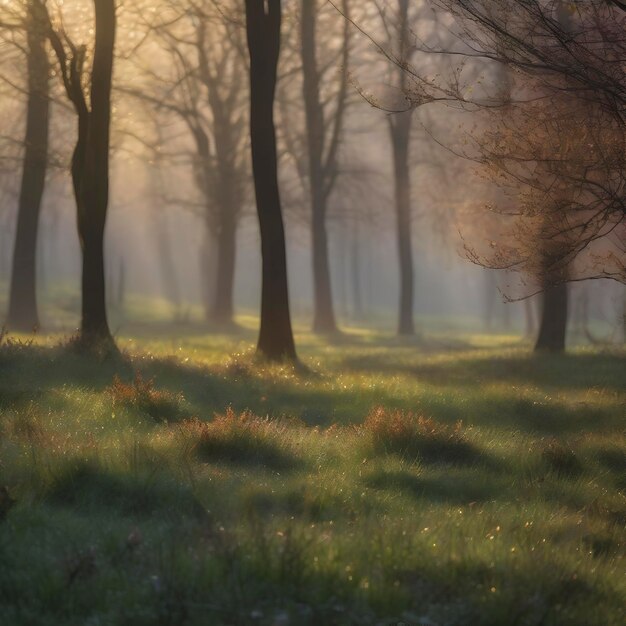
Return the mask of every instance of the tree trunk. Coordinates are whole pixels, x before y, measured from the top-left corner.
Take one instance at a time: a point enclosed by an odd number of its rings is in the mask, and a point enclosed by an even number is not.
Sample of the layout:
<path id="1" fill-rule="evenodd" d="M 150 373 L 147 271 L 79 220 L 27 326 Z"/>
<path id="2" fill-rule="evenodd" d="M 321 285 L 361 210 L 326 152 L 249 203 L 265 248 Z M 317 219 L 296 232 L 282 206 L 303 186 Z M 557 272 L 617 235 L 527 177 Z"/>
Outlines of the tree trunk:
<path id="1" fill-rule="evenodd" d="M 355 220 L 352 229 L 351 252 L 351 281 L 353 305 L 353 318 L 357 321 L 362 321 L 364 317 L 364 312 L 361 268 L 362 270 L 361 251 L 361 241 L 360 230 L 358 220 Z"/>
<path id="2" fill-rule="evenodd" d="M 561 353 L 565 351 L 566 336 L 568 312 L 568 285 L 564 283 L 546 287 L 543 296 L 540 329 L 538 339 L 535 347 L 535 351 L 540 352 L 546 352 Z"/>
<path id="3" fill-rule="evenodd" d="M 231 326 L 234 322 L 234 284 L 236 257 L 236 223 L 233 217 L 231 207 L 224 207 L 227 214 L 222 217 L 220 230 L 217 236 L 217 259 L 215 289 L 211 314 L 212 321 L 223 326 Z"/>
<path id="4" fill-rule="evenodd" d="M 181 288 L 180 286 L 175 263 L 172 254 L 172 248 L 168 229 L 168 225 L 165 221 L 164 217 L 159 213 L 154 217 L 155 234 L 160 275 L 164 293 L 166 298 L 171 304 L 174 310 L 174 316 L 176 320 L 180 316 L 182 301 Z"/>
<path id="5" fill-rule="evenodd" d="M 397 238 L 398 247 L 400 278 L 400 296 L 398 330 L 398 334 L 408 336 L 415 334 L 415 329 L 413 316 L 414 298 L 414 277 L 412 239 L 411 199 L 411 183 L 409 167 L 409 156 L 410 132 L 412 112 L 405 112 L 390 119 L 390 132 L 393 151 L 395 198 Z"/>
<path id="6" fill-rule="evenodd" d="M 114 0 L 95 0 L 95 43 L 91 84 L 91 111 L 87 111 L 86 120 L 80 125 L 79 144 L 82 136 L 83 146 L 77 146 L 75 168 L 75 188 L 77 192 L 78 224 L 83 256 L 82 279 L 82 306 L 81 339 L 85 346 L 109 349 L 114 346 L 107 319 L 104 252 L 104 237 L 109 195 L 109 156 L 110 134 L 111 92 L 116 20 Z"/>
<path id="7" fill-rule="evenodd" d="M 262 248 L 262 283 L 261 324 L 258 345 L 258 354 L 270 360 L 297 360 L 292 328 L 289 304 L 285 235 L 278 182 L 278 164 L 274 112 L 274 103 L 280 47 L 282 12 L 281 0 L 245 0 L 248 48 L 250 56 L 250 126 L 253 170 Z"/>
<path id="8" fill-rule="evenodd" d="M 48 156 L 49 116 L 49 65 L 46 47 L 45 21 L 40 14 L 41 8 L 38 3 L 30 1 L 28 8 L 29 13 L 27 42 L 28 48 L 27 70 L 28 74 L 28 94 L 24 157 L 12 270 L 7 324 L 10 329 L 31 332 L 39 326 L 39 321 L 36 292 L 36 266 L 37 242 L 40 211 L 44 191 Z"/>
<path id="9" fill-rule="evenodd" d="M 312 244 L 314 291 L 314 311 L 313 332 L 321 334 L 337 332 L 332 295 L 330 267 L 329 263 L 328 240 L 325 218 L 325 210 L 318 210 L 313 211 L 312 222 Z"/>
<path id="10" fill-rule="evenodd" d="M 324 112 L 320 97 L 320 80 L 316 56 L 317 14 L 317 0 L 302 0 L 301 33 L 301 51 L 303 74 L 303 96 L 305 107 L 308 155 L 308 167 L 311 208 L 311 222 L 314 290 L 314 309 L 313 332 L 318 333 L 334 333 L 337 329 L 333 303 L 326 222 L 327 214 L 327 193 L 325 187 L 324 164 Z"/>

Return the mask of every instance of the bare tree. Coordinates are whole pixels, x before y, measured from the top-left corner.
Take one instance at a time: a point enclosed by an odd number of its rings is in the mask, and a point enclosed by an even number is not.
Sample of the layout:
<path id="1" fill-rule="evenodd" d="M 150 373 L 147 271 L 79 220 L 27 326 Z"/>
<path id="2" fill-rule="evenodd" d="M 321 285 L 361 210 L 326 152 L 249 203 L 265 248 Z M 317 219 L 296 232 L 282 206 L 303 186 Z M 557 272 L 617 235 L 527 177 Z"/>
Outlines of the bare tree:
<path id="1" fill-rule="evenodd" d="M 46 16 L 38 0 L 29 0 L 24 10 L 24 20 L 21 26 L 26 31 L 27 82 L 27 115 L 24 142 L 24 153 L 21 186 L 19 196 L 17 226 L 14 245 L 7 324 L 9 328 L 26 332 L 35 330 L 40 324 L 37 304 L 36 273 L 36 254 L 40 211 L 44 192 L 48 160 L 49 115 L 50 106 L 49 89 L 49 62 L 47 49 Z"/>
<path id="2" fill-rule="evenodd" d="M 250 103 L 251 147 L 258 216 L 260 225 L 262 256 L 262 284 L 261 325 L 258 346 L 258 354 L 270 360 L 296 360 L 289 304 L 285 236 L 278 182 L 278 161 L 274 115 L 274 105 L 280 49 L 282 12 L 281 0 L 269 0 L 262 2 L 255 0 L 245 0 L 247 36 L 250 59 Z"/>
<path id="3" fill-rule="evenodd" d="M 160 49 L 155 56 L 153 48 L 148 48 L 148 57 L 139 55 L 136 64 L 146 81 L 141 88 L 128 85 L 118 87 L 157 109 L 181 120 L 187 130 L 193 146 L 189 157 L 198 191 L 202 199 L 202 217 L 206 228 L 203 252 L 208 252 L 215 244 L 217 248 L 214 263 L 210 254 L 203 253 L 202 279 L 213 287 L 202 291 L 210 294 L 205 304 L 206 318 L 222 326 L 233 325 L 234 309 L 234 287 L 237 231 L 247 199 L 249 171 L 245 105 L 248 93 L 239 78 L 245 70 L 245 48 L 239 8 L 233 3 L 216 4 L 211 0 L 166 0 L 164 15 L 146 26 L 151 38 Z M 162 71 L 162 57 L 158 53 L 165 52 L 172 72 Z"/>
<path id="4" fill-rule="evenodd" d="M 534 230 L 549 248 L 535 258 L 547 262 L 544 284 L 600 277 L 626 281 L 622 239 L 626 216 L 626 160 L 624 156 L 626 141 L 626 77 L 622 66 L 626 51 L 626 12 L 622 3 L 593 0 L 574 2 L 533 0 L 482 2 L 478 0 L 439 0 L 457 19 L 459 36 L 468 44 L 453 53 L 462 58 L 506 67 L 516 83 L 515 92 L 508 102 L 473 102 L 480 108 L 491 111 L 486 142 L 478 138 L 479 158 L 498 171 L 498 178 L 510 189 L 514 185 L 526 200 L 516 211 L 527 222 L 526 231 Z M 529 261 L 529 255 L 517 255 L 511 264 L 520 268 Z M 543 225 L 537 227 L 538 207 L 542 207 Z M 441 55 L 452 51 L 436 50 Z"/>
<path id="5" fill-rule="evenodd" d="M 411 159 L 411 139 L 414 108 L 408 106 L 407 109 L 388 116 L 389 135 L 392 148 L 396 222 L 396 235 L 398 250 L 400 285 L 398 323 L 398 335 L 415 335 L 414 312 L 415 286 L 412 235 L 412 187 L 410 163 Z M 410 0 L 394 0 L 389 16 L 388 6 L 382 3 L 378 5 L 388 39 L 387 44 L 390 48 L 396 48 L 399 58 L 408 60 L 412 57 L 410 12 L 411 8 Z M 407 76 L 401 65 L 396 65 L 392 67 L 393 79 L 393 87 L 403 93 L 407 91 Z"/>
<path id="6" fill-rule="evenodd" d="M 116 25 L 116 11 L 115 0 L 94 0 L 95 16 L 95 39 L 90 74 L 85 73 L 87 50 L 85 45 L 77 46 L 65 32 L 55 30 L 48 16 L 48 35 L 57 58 L 60 76 L 67 96 L 75 109 L 78 125 L 77 140 L 72 159 L 71 172 L 77 211 L 77 222 L 82 254 L 82 274 L 80 343 L 87 349 L 97 349 L 106 352 L 116 350 L 109 326 L 107 317 L 105 285 L 104 236 L 108 208 L 109 188 L 109 166 L 111 95 Z M 41 0 L 35 0 L 45 12 L 45 3 Z M 84 90 L 87 83 L 89 95 Z"/>
<path id="7" fill-rule="evenodd" d="M 325 63 L 325 71 L 320 70 L 318 56 L 320 47 L 318 42 L 320 3 L 316 0 L 301 0 L 301 44 L 300 49 L 303 77 L 303 96 L 305 108 L 308 167 L 308 189 L 310 199 L 314 289 L 314 310 L 313 331 L 320 333 L 332 333 L 338 330 L 333 303 L 329 260 L 327 227 L 328 203 L 338 176 L 338 156 L 344 129 L 349 92 L 348 67 L 350 55 L 350 31 L 348 18 L 344 23 L 340 53 L 340 74 L 338 86 L 332 98 L 335 102 L 334 109 L 330 111 L 331 98 L 323 96 L 321 82 L 325 73 L 335 68 L 333 63 Z M 342 0 L 342 10 L 349 19 L 349 0 Z"/>

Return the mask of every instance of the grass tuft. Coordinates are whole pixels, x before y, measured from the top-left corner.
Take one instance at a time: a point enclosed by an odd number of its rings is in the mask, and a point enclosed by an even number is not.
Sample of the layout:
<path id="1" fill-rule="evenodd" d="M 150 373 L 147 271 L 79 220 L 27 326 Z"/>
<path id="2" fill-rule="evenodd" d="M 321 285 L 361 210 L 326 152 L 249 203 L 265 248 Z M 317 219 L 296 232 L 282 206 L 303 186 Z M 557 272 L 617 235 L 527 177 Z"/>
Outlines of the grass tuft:
<path id="1" fill-rule="evenodd" d="M 144 379 L 140 372 L 136 372 L 133 381 L 128 383 L 121 380 L 118 375 L 114 376 L 113 382 L 108 391 L 114 402 L 124 407 L 133 408 L 148 415 L 157 422 L 173 422 L 185 417 L 184 402 L 184 396 L 180 393 L 176 394 L 168 391 L 155 389 L 155 379 Z"/>
<path id="2" fill-rule="evenodd" d="M 28 353 L 31 351 L 34 341 L 32 338 L 23 340 L 21 339 L 15 339 L 11 337 L 5 327 L 0 327 L 0 364 L 6 361 L 9 361 L 17 356 Z"/>
<path id="3" fill-rule="evenodd" d="M 461 422 L 457 422 L 454 426 L 441 423 L 431 418 L 409 412 L 378 407 L 367 416 L 363 427 L 374 453 L 389 453 L 420 460 L 430 463 L 442 463 L 464 465 L 475 463 L 479 460 L 480 454 L 474 446 L 467 441 Z"/>
<path id="4" fill-rule="evenodd" d="M 285 442 L 288 426 L 285 421 L 259 417 L 248 411 L 238 414 L 230 407 L 224 414 L 216 415 L 213 421 L 207 423 L 197 419 L 186 421 L 183 426 L 185 433 L 194 439 L 196 452 L 201 459 L 208 462 L 224 462 L 232 464 L 258 466 L 277 471 L 295 469 L 301 463 L 288 448 Z"/>

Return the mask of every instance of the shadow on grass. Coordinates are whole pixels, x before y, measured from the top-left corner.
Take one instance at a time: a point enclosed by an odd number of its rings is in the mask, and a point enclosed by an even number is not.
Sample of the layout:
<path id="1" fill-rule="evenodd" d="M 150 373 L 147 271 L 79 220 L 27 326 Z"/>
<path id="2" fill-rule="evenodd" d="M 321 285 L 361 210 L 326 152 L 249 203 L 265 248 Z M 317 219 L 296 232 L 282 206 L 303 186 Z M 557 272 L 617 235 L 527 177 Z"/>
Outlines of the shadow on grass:
<path id="1" fill-rule="evenodd" d="M 89 513 L 100 510 L 109 512 L 113 509 L 122 515 L 147 518 L 157 514 L 161 517 L 179 518 L 185 516 L 190 516 L 200 520 L 206 516 L 205 510 L 190 491 L 172 481 L 141 480 L 127 475 L 120 475 L 103 468 L 96 463 L 88 461 L 69 464 L 62 468 L 45 490 L 44 499 L 51 504 Z"/>
<path id="2" fill-rule="evenodd" d="M 502 465 L 501 461 L 484 453 L 476 446 L 466 440 L 437 437 L 413 437 L 403 441 L 391 442 L 386 445 L 382 444 L 375 446 L 375 453 L 392 454 L 405 459 L 421 462 L 430 465 L 446 465 L 464 467 L 481 466 L 495 470 L 500 469 Z"/>
<path id="3" fill-rule="evenodd" d="M 472 473 L 455 473 L 449 476 L 428 477 L 418 476 L 402 471 L 381 471 L 373 473 L 363 479 L 366 485 L 372 488 L 383 490 L 400 491 L 411 495 L 419 499 L 427 500 L 431 502 L 458 505 L 468 505 L 474 503 L 496 500 L 503 492 L 503 488 L 500 483 Z"/>
<path id="4" fill-rule="evenodd" d="M 270 440 L 260 439 L 247 435 L 240 436 L 236 438 L 202 438 L 195 449 L 199 460 L 211 463 L 224 463 L 236 466 L 263 469 L 279 472 L 290 472 L 304 467 L 304 463 L 276 442 Z"/>
<path id="5" fill-rule="evenodd" d="M 569 405 L 554 399 L 538 402 L 528 399 L 486 394 L 468 404 L 462 392 L 495 382 L 506 382 L 512 385 L 533 384 L 541 388 L 559 388 L 565 391 L 595 387 L 611 390 L 624 390 L 622 357 L 603 355 L 588 355 L 558 358 L 547 357 L 483 358 L 413 365 L 390 360 L 392 355 L 377 356 L 368 355 L 347 357 L 342 361 L 346 371 L 379 373 L 390 376 L 400 373 L 408 374 L 451 393 L 427 393 L 417 389 L 414 396 L 400 396 L 391 390 L 355 385 L 343 389 L 323 384 L 311 384 L 308 376 L 270 377 L 258 373 L 253 364 L 207 367 L 183 363 L 175 358 L 153 358 L 148 356 L 100 361 L 75 354 L 61 346 L 52 348 L 32 346 L 0 355 L 0 406 L 18 404 L 35 394 L 50 390 L 71 387 L 101 392 L 111 385 L 115 374 L 125 381 L 132 381 L 136 371 L 140 371 L 146 380 L 154 379 L 157 389 L 175 394 L 182 393 L 188 405 L 189 413 L 206 419 L 230 406 L 238 412 L 248 409 L 259 415 L 277 417 L 284 415 L 300 418 L 306 425 L 325 427 L 335 423 L 360 423 L 374 406 L 382 405 L 391 409 L 417 409 L 442 422 L 453 423 L 460 420 L 499 427 L 507 425 L 529 432 L 560 434 L 586 429 L 598 431 L 618 425 L 621 419 L 613 407 L 600 408 L 584 404 Z"/>
<path id="6" fill-rule="evenodd" d="M 194 320 L 187 322 L 173 322 L 169 321 L 157 322 L 131 322 L 125 323 L 120 327 L 119 337 L 135 339 L 140 338 L 144 339 L 165 338 L 175 337 L 177 341 L 184 339 L 204 339 L 218 336 L 249 341 L 253 343 L 256 337 L 257 330 L 243 326 L 235 322 L 224 324 L 219 324 L 206 321 L 199 322 Z"/>
<path id="7" fill-rule="evenodd" d="M 7 408 L 32 399 L 33 395 L 63 388 L 103 392 L 111 386 L 116 376 L 130 385 L 139 371 L 146 381 L 154 380 L 155 390 L 176 394 L 182 394 L 188 406 L 188 414 L 209 418 L 231 406 L 236 412 L 250 410 L 259 415 L 277 417 L 287 415 L 301 419 L 307 425 L 328 426 L 338 421 L 338 406 L 349 412 L 353 421 L 360 421 L 371 405 L 381 402 L 381 393 L 362 394 L 324 390 L 312 385 L 299 384 L 305 379 L 312 379 L 308 374 L 291 379 L 269 378 L 256 375 L 254 365 L 210 368 L 182 363 L 173 357 L 159 359 L 144 357 L 100 361 L 73 353 L 64 347 L 37 347 L 33 346 L 8 355 L 0 355 L 0 406 Z"/>
<path id="8" fill-rule="evenodd" d="M 562 355 L 564 356 L 527 354 L 513 357 L 491 356 L 484 356 L 437 363 L 430 362 L 423 365 L 408 364 L 389 359 L 389 355 L 350 356 L 343 359 L 342 363 L 346 369 L 370 373 L 381 372 L 391 375 L 403 374 L 414 377 L 431 385 L 448 387 L 507 382 L 563 390 L 593 388 L 607 389 L 618 392 L 626 392 L 626 380 L 623 375 L 626 364 L 626 357 L 620 355 L 600 354 Z"/>
<path id="9" fill-rule="evenodd" d="M 243 499 L 243 509 L 249 515 L 255 515 L 263 517 L 275 517 L 296 518 L 310 522 L 335 521 L 342 519 L 354 521 L 378 508 L 377 504 L 360 498 L 316 492 L 309 489 L 301 488 L 281 493 L 276 493 L 265 490 L 255 489 L 244 494 Z"/>

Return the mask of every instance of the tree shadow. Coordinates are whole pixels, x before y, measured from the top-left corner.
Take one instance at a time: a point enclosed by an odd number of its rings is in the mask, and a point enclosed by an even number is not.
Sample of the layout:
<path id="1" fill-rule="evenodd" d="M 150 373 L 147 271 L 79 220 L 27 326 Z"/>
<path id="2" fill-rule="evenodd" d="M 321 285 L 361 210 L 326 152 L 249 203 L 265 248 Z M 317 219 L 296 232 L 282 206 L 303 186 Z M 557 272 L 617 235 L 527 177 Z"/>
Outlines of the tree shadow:
<path id="1" fill-rule="evenodd" d="M 533 385 L 551 389 L 571 390 L 594 387 L 619 392 L 626 392 L 626 379 L 621 374 L 626 368 L 626 357 L 617 354 L 543 355 L 526 354 L 509 357 L 488 354 L 480 357 L 421 364 L 406 363 L 396 360 L 390 360 L 388 355 L 348 356 L 342 360 L 342 365 L 347 369 L 358 372 L 397 374 L 409 375 L 434 386 L 469 386 L 501 382 Z"/>
<path id="2" fill-rule="evenodd" d="M 124 516 L 149 518 L 156 515 L 167 518 L 191 517 L 200 520 L 206 518 L 206 512 L 192 492 L 171 480 L 165 480 L 161 476 L 158 481 L 149 475 L 142 479 L 126 474 L 114 473 L 94 461 L 74 461 L 61 468 L 44 491 L 44 501 L 54 505 L 88 513 L 113 510 Z"/>
<path id="3" fill-rule="evenodd" d="M 362 479 L 367 486 L 375 489 L 407 493 L 420 500 L 426 500 L 435 503 L 458 505 L 469 505 L 475 503 L 481 503 L 498 499 L 504 494 L 505 488 L 501 481 L 497 481 L 480 476 L 480 482 L 474 473 L 455 473 L 449 476 L 428 477 L 415 475 L 402 471 L 388 471 L 380 470 Z"/>
<path id="4" fill-rule="evenodd" d="M 498 381 L 566 390 L 596 388 L 621 391 L 625 386 L 619 375 L 623 359 L 616 356 L 600 355 L 558 358 L 482 358 L 441 363 L 437 361 L 418 365 L 389 362 L 387 358 L 349 356 L 343 360 L 344 371 L 393 374 L 404 373 L 451 392 L 431 394 L 416 391 L 413 397 L 400 396 L 391 389 L 354 385 L 344 389 L 328 384 L 335 370 L 317 377 L 305 372 L 270 376 L 253 363 L 235 363 L 231 366 L 206 366 L 182 362 L 175 357 L 155 358 L 149 355 L 98 360 L 77 354 L 60 345 L 55 347 L 30 346 L 8 351 L 0 350 L 0 406 L 20 405 L 36 394 L 56 389 L 75 388 L 101 392 L 111 385 L 116 374 L 124 381 L 132 381 L 138 370 L 146 381 L 154 379 L 156 388 L 173 393 L 182 393 L 192 415 L 207 419 L 229 407 L 238 412 L 249 410 L 261 416 L 279 417 L 287 415 L 301 419 L 306 425 L 326 427 L 336 423 L 360 423 L 374 406 L 384 406 L 390 409 L 415 409 L 444 423 L 453 423 L 460 420 L 501 427 L 504 423 L 525 431 L 550 434 L 573 432 L 581 429 L 598 430 L 618 426 L 621 420 L 612 406 L 602 407 L 566 404 L 555 399 L 537 402 L 529 399 L 487 394 L 475 401 L 475 406 L 469 408 L 462 392 Z"/>

